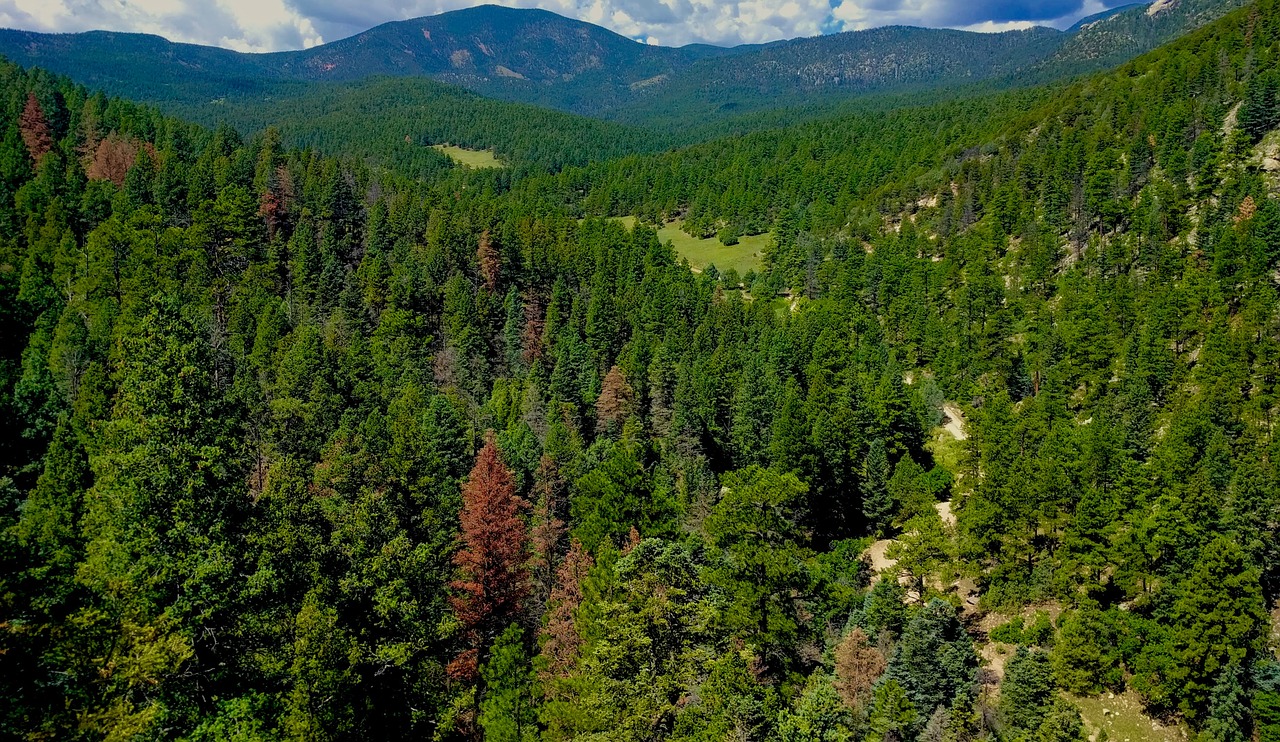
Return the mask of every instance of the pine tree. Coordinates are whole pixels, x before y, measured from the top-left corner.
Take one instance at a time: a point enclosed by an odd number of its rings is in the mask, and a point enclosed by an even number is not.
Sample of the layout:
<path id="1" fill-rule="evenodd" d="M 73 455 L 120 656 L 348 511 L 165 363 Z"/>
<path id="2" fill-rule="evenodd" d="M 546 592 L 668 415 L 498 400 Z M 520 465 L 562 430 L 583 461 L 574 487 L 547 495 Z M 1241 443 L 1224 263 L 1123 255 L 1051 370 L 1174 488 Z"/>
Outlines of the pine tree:
<path id="1" fill-rule="evenodd" d="M 1276 125 L 1278 116 L 1277 105 L 1278 81 L 1275 73 L 1270 71 L 1252 76 L 1246 88 L 1245 99 L 1238 115 L 1238 122 L 1241 129 L 1249 138 L 1251 142 L 1256 141 Z"/>
<path id="2" fill-rule="evenodd" d="M 754 467 L 724 476 L 723 496 L 707 518 L 705 526 L 712 545 L 722 556 L 722 562 L 712 571 L 711 580 L 725 591 L 731 601 L 722 618 L 729 630 L 767 650 L 775 652 L 791 646 L 798 627 L 796 595 L 807 579 L 805 564 L 809 552 L 802 544 L 804 536 L 797 525 L 804 516 L 801 508 L 807 489 L 794 474 L 779 474 L 776 470 Z"/>
<path id="3" fill-rule="evenodd" d="M 52 132 L 44 112 L 34 93 L 28 93 L 25 105 L 19 120 L 19 124 L 23 140 L 33 161 L 38 166 L 53 147 Z"/>
<path id="4" fill-rule="evenodd" d="M 881 536 L 887 532 L 895 510 L 895 505 L 889 492 L 890 467 L 884 441 L 876 438 L 870 445 L 864 464 L 864 470 L 861 484 L 863 513 L 872 532 Z"/>
<path id="5" fill-rule="evenodd" d="M 575 540 L 557 572 L 557 586 L 552 590 L 548 603 L 549 608 L 546 621 L 540 633 L 541 649 L 539 668 L 539 677 L 545 693 L 554 693 L 554 681 L 566 675 L 577 660 L 577 656 L 582 644 L 582 637 L 576 626 L 576 614 L 583 601 L 583 584 L 594 563 L 590 554 Z"/>
<path id="6" fill-rule="evenodd" d="M 792 708 L 785 711 L 778 717 L 776 734 L 778 739 L 784 742 L 854 742 L 853 718 L 833 689 L 827 677 L 815 673 Z"/>
<path id="7" fill-rule="evenodd" d="M 877 648 L 872 645 L 861 628 L 854 628 L 841 641 L 837 646 L 834 653 L 836 682 L 835 686 L 847 706 L 853 711 L 861 711 L 870 699 L 870 692 L 874 684 L 883 673 L 887 665 L 884 657 Z"/>
<path id="8" fill-rule="evenodd" d="M 1036 742 L 1085 742 L 1088 738 L 1078 710 L 1066 700 L 1058 699 L 1054 703 L 1036 733 Z"/>
<path id="9" fill-rule="evenodd" d="M 948 715 L 948 724 L 943 733 L 941 742 L 975 742 L 982 738 L 983 728 L 983 712 L 975 703 L 973 698 L 967 694 L 962 694 L 956 698 Z"/>
<path id="10" fill-rule="evenodd" d="M 918 717 L 916 709 L 904 688 L 892 678 L 877 686 L 868 721 L 868 742 L 888 742 L 911 739 Z"/>
<path id="11" fill-rule="evenodd" d="M 1280 742 L 1280 692 L 1273 688 L 1263 688 L 1255 691 L 1252 701 L 1252 707 L 1257 735 L 1259 742 Z"/>
<path id="12" fill-rule="evenodd" d="M 533 678 L 523 644 L 523 633 L 517 624 L 512 624 L 496 639 L 481 673 L 486 693 L 479 706 L 478 723 L 484 731 L 483 738 L 488 742 L 532 742 L 538 739 L 533 691 Z"/>
<path id="13" fill-rule="evenodd" d="M 527 533 L 519 512 L 525 505 L 517 496 L 511 474 L 501 459 L 494 435 L 490 432 L 462 491 L 463 505 L 460 515 L 459 551 L 453 559 L 460 575 L 452 583 L 451 605 L 466 634 L 467 649 L 450 664 L 451 675 L 461 678 L 473 678 L 490 644 L 499 632 L 519 611 L 528 590 L 527 555 Z"/>
<path id="14" fill-rule="evenodd" d="M 635 405 L 634 392 L 620 368 L 615 364 L 604 378 L 600 395 L 596 402 L 596 431 L 601 434 L 616 433 L 634 410 Z"/>
<path id="15" fill-rule="evenodd" d="M 774 416 L 770 444 L 771 459 L 774 467 L 781 471 L 787 471 L 800 474 L 803 470 L 808 449 L 810 426 L 806 415 L 800 390 L 796 382 L 793 378 L 787 385 L 778 410 Z"/>
<path id="16" fill-rule="evenodd" d="M 1181 596 L 1173 607 L 1173 648 L 1176 665 L 1170 670 L 1168 679 L 1178 697 L 1180 709 L 1192 719 L 1207 711 L 1211 689 L 1219 672 L 1235 663 L 1243 662 L 1256 646 L 1266 617 L 1257 568 L 1249 564 L 1238 544 L 1224 537 L 1218 537 L 1205 546 L 1199 563 L 1194 572 L 1186 578 Z"/>
<path id="17" fill-rule="evenodd" d="M 1000 687 L 1000 711 L 1004 721 L 1010 728 L 1022 732 L 1029 732 L 1039 728 L 1051 707 L 1056 692 L 1048 655 L 1042 652 L 1019 647 L 1006 666 L 1005 676 Z"/>

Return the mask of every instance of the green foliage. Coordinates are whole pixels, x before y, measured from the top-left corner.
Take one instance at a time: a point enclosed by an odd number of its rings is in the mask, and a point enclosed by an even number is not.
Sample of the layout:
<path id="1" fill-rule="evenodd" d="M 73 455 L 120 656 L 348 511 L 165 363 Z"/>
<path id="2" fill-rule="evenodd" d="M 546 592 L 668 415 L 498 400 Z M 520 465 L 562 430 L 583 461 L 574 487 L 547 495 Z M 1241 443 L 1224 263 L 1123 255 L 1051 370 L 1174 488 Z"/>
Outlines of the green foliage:
<path id="1" fill-rule="evenodd" d="M 1031 625 L 1027 626 L 1024 617 L 1017 616 L 991 630 L 989 636 L 991 640 L 1000 642 L 1030 646 L 1052 646 L 1054 642 L 1055 629 L 1047 611 L 1037 611 Z"/>
<path id="2" fill-rule="evenodd" d="M 777 738 L 786 742 L 850 742 L 855 739 L 853 718 L 836 692 L 829 677 L 814 674 L 809 680 L 804 691 L 792 709 L 785 710 L 778 718 L 776 733 Z"/>
<path id="3" fill-rule="evenodd" d="M 489 659 L 480 672 L 484 685 L 484 695 L 479 704 L 478 724 L 484 729 L 484 739 L 506 742 L 521 742 L 537 739 L 537 730 L 533 690 L 534 678 L 523 644 L 523 631 L 514 623 L 499 636 L 489 651 Z"/>
<path id="4" fill-rule="evenodd" d="M 1055 699 L 1056 690 L 1048 654 L 1019 646 L 1014 655 L 1005 666 L 1005 673 L 1000 690 L 1000 709 L 1003 722 L 1016 733 L 1024 733 L 1038 730 L 1045 721 Z"/>
<path id="5" fill-rule="evenodd" d="M 1252 724 L 1247 704 L 1247 696 L 1243 685 L 1244 673 L 1240 665 L 1232 665 L 1221 672 L 1211 694 L 1208 720 L 1204 729 L 1211 739 L 1227 742 L 1243 742 L 1251 737 L 1250 733 Z"/>
<path id="6" fill-rule="evenodd" d="M 705 525 L 712 548 L 720 555 L 719 563 L 708 574 L 711 582 L 725 592 L 727 602 L 722 619 L 729 631 L 758 647 L 762 653 L 779 654 L 784 647 L 793 646 L 800 627 L 795 597 L 808 583 L 807 562 L 811 554 L 804 544 L 804 535 L 799 528 L 800 504 L 807 490 L 794 474 L 780 474 L 772 469 L 753 467 L 724 476 L 722 497 L 708 517 Z"/>
<path id="7" fill-rule="evenodd" d="M 868 739 L 874 742 L 887 742 L 894 739 L 902 739 L 911 736 L 917 726 L 918 714 L 906 690 L 895 679 L 889 679 L 877 686 L 868 718 Z"/>
<path id="8" fill-rule="evenodd" d="M 1054 701 L 1050 709 L 1036 733 L 1035 738 L 1039 742 L 1084 742 L 1088 737 L 1078 710 L 1067 701 L 1059 699 Z"/>
<path id="9" fill-rule="evenodd" d="M 1170 646 L 1175 664 L 1168 669 L 1165 681 L 1184 712 L 1193 718 L 1207 709 L 1215 679 L 1222 671 L 1245 660 L 1256 647 L 1265 616 L 1256 568 L 1248 566 L 1238 545 L 1220 537 L 1207 545 L 1195 571 L 1190 575 L 1173 609 L 1176 623 Z"/>
<path id="10" fill-rule="evenodd" d="M 1090 694 L 1101 692 L 1104 688 L 1121 688 L 1124 681 L 1120 654 L 1118 650 L 1119 639 L 1113 616 L 1105 614 L 1094 607 L 1085 606 L 1081 610 L 1063 614 L 1059 621 L 1059 632 L 1051 653 L 1056 682 L 1071 693 Z"/>
<path id="11" fill-rule="evenodd" d="M 941 600 L 935 599 L 914 612 L 902 633 L 895 653 L 888 666 L 886 677 L 900 685 L 916 709 L 949 708 L 958 696 L 974 694 L 977 675 L 978 659 L 970 637 L 960 625 L 951 606 Z"/>

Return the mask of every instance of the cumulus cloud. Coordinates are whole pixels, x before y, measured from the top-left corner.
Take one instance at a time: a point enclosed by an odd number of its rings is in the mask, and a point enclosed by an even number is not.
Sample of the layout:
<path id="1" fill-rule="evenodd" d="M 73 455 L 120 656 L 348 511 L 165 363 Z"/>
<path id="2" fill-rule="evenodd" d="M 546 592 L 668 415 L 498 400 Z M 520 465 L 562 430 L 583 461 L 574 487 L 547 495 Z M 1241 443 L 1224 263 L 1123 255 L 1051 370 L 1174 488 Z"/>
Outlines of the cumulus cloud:
<path id="1" fill-rule="evenodd" d="M 72 32 L 99 29 L 157 34 L 174 41 L 216 45 L 243 51 L 268 51 L 285 48 L 306 48 L 323 42 L 323 38 L 310 19 L 300 12 L 287 0 L 0 0 L 0 26 L 50 32 Z"/>
<path id="2" fill-rule="evenodd" d="M 639 41 L 669 45 L 699 42 L 726 45 L 754 43 L 895 24 L 997 31 L 1042 24 L 1064 26 L 1083 16 L 1115 5 L 1124 0 L 491 0 L 512 7 L 541 8 L 603 26 Z M 481 0 L 177 0 L 0 0 L 0 25 L 42 31 L 78 31 L 98 28 L 159 34 L 173 40 L 216 45 L 248 51 L 304 48 L 361 32 L 383 22 L 440 13 L 478 4 Z"/>

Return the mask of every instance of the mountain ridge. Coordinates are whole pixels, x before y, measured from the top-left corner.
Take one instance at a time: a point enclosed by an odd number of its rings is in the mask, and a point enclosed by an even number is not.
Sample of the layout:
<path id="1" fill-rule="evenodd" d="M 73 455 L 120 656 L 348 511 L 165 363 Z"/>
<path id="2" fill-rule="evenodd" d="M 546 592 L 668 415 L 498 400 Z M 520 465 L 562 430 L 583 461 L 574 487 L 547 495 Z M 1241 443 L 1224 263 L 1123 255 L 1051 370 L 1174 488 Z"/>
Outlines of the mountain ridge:
<path id="1" fill-rule="evenodd" d="M 214 106 L 225 100 L 271 101 L 303 94 L 313 82 L 356 82 L 377 76 L 427 77 L 491 97 L 641 125 L 689 116 L 716 117 L 879 92 L 935 88 L 988 81 L 1000 87 L 1036 83 L 1113 66 L 1241 5 L 1243 0 L 1173 0 L 1153 14 L 1142 4 L 1111 9 L 1065 31 L 1044 27 L 994 33 L 893 26 L 733 47 L 698 44 L 676 47 L 643 44 L 599 26 L 546 11 L 486 5 L 379 25 L 358 34 L 305 50 L 255 54 L 169 41 L 154 35 L 96 31 L 73 34 L 48 34 L 0 29 L 0 54 L 23 66 L 40 66 L 113 94 L 173 107 Z M 217 119 L 216 108 L 199 116 L 206 120 Z"/>

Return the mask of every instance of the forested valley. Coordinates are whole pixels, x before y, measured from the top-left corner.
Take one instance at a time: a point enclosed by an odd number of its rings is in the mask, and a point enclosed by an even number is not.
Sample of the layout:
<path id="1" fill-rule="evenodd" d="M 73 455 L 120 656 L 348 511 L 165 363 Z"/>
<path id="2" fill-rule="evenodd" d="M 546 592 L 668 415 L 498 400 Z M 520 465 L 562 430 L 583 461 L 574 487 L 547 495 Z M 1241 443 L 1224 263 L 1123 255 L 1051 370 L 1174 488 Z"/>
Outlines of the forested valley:
<path id="1" fill-rule="evenodd" d="M 1066 83 L 885 106 L 678 147 L 616 125 L 448 92 L 469 112 L 432 114 L 481 143 L 510 132 L 506 167 L 464 168 L 419 141 L 385 157 L 332 154 L 320 119 L 310 149 L 287 146 L 284 128 L 319 116 L 323 102 L 247 131 L 197 126 L 35 68 L 0 66 L 0 737 L 16 740 L 752 740 L 788 742 L 1280 741 L 1280 439 L 1280 0 L 1260 0 L 1112 71 Z M 658 233 L 671 225 L 726 244 L 768 233 L 759 265 L 743 271 L 696 264 Z"/>

